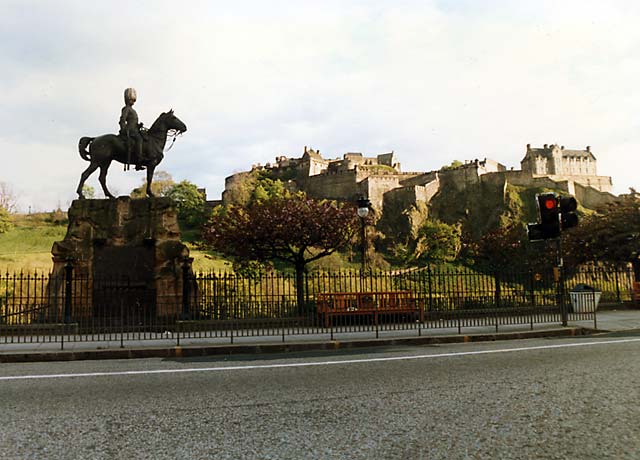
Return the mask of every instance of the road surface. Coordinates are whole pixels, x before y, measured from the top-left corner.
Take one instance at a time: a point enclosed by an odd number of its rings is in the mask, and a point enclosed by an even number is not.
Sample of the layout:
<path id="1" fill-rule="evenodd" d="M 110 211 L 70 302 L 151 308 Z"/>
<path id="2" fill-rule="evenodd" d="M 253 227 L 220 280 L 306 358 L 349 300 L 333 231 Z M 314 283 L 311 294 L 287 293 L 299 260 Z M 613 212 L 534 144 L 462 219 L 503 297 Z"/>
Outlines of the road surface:
<path id="1" fill-rule="evenodd" d="M 0 459 L 245 459 L 539 459 L 640 459 L 640 335 L 614 335 L 610 336 L 355 350 L 336 352 L 241 356 L 174 360 L 159 359 L 83 362 L 4 364 L 0 367 Z"/>

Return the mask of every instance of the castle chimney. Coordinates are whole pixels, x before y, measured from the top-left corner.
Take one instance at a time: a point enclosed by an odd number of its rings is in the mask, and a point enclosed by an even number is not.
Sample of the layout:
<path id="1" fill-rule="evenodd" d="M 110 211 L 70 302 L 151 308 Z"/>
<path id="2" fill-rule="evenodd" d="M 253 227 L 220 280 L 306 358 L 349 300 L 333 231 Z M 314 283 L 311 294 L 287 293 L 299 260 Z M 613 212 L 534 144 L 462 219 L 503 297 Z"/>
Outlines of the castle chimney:
<path id="1" fill-rule="evenodd" d="M 565 148 L 565 146 L 561 146 L 561 150 L 564 150 Z"/>
<path id="2" fill-rule="evenodd" d="M 527 150 L 530 150 L 531 144 L 529 143 L 527 144 L 526 145 Z"/>
<path id="3" fill-rule="evenodd" d="M 589 146 L 587 146 L 586 149 L 586 151 L 590 153 L 592 151 L 590 149 L 592 148 Z"/>
<path id="4" fill-rule="evenodd" d="M 305 146 L 304 149 L 304 153 L 307 153 L 307 146 Z"/>
<path id="5" fill-rule="evenodd" d="M 543 147 L 545 149 L 549 148 L 548 147 L 548 144 L 544 144 Z"/>

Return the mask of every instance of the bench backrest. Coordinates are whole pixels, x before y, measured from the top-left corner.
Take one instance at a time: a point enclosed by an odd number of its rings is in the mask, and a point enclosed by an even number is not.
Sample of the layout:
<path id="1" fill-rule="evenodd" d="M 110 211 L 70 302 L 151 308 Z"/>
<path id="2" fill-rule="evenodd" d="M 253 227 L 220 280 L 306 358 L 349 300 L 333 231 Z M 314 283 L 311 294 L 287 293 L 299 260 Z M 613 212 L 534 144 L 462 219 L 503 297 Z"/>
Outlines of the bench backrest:
<path id="1" fill-rule="evenodd" d="M 377 292 L 347 292 L 319 293 L 316 297 L 319 311 L 351 311 L 369 309 L 388 310 L 413 308 L 415 305 L 415 301 L 413 293 L 409 291 L 379 291 Z"/>

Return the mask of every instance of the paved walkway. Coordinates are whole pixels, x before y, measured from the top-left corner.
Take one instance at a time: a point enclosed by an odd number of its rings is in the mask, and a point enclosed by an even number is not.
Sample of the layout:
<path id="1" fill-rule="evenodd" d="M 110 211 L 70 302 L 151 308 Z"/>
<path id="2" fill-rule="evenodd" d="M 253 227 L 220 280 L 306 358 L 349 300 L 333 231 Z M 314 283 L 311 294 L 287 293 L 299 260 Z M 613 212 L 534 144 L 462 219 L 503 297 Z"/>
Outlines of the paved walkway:
<path id="1" fill-rule="evenodd" d="M 117 334 L 112 335 L 112 340 L 96 341 L 61 341 L 61 337 L 45 337 L 46 343 L 26 342 L 0 343 L 0 362 L 52 361 L 57 360 L 198 356 L 203 355 L 318 350 L 385 345 L 443 343 L 531 338 L 535 337 L 568 336 L 602 332 L 640 332 L 640 310 L 625 309 L 599 310 L 595 320 L 570 321 L 567 327 L 552 323 L 528 325 L 500 325 L 497 331 L 495 326 L 465 327 L 460 332 L 456 328 L 394 330 L 377 332 L 373 331 L 342 333 L 325 334 L 311 334 L 285 335 L 263 336 L 241 336 L 213 338 L 181 338 L 178 343 L 177 338 L 168 334 L 165 340 L 121 340 Z"/>

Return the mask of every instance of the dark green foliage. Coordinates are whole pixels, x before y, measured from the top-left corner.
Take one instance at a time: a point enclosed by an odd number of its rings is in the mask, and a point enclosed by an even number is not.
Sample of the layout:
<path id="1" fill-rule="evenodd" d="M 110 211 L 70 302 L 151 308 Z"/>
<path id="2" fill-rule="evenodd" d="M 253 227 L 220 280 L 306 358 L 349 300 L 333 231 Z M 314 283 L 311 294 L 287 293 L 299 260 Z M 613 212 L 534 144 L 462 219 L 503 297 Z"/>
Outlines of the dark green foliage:
<path id="1" fill-rule="evenodd" d="M 159 197 L 168 195 L 167 193 L 175 184 L 170 174 L 164 171 L 156 171 L 155 170 L 151 187 L 153 194 Z M 131 198 L 146 198 L 146 180 L 145 178 L 139 187 L 134 188 L 130 194 Z"/>
<path id="2" fill-rule="evenodd" d="M 192 228 L 200 227 L 205 222 L 205 199 L 204 194 L 200 191 L 196 185 L 188 181 L 184 180 L 179 183 L 174 185 L 166 192 L 166 196 L 176 201 L 178 210 L 178 218 L 181 223 L 186 226 Z"/>
<path id="3" fill-rule="evenodd" d="M 92 186 L 85 184 L 82 189 L 83 194 L 85 198 L 89 199 L 93 199 L 96 198 L 95 188 Z"/>
<path id="4" fill-rule="evenodd" d="M 524 225 L 517 223 L 503 227 L 500 227 L 487 233 L 477 240 L 465 239 L 465 256 L 480 268 L 492 271 L 506 271 L 515 267 L 521 268 L 532 268 L 549 267 L 556 263 L 556 252 L 555 241 L 529 243 Z"/>
<path id="5" fill-rule="evenodd" d="M 246 206 L 251 204 L 256 201 L 261 201 L 271 197 L 283 197 L 288 196 L 291 191 L 295 191 L 296 187 L 290 184 L 285 184 L 282 174 L 275 178 L 270 170 L 256 170 L 245 173 L 236 175 L 234 181 L 227 185 L 225 192 L 225 203 Z"/>
<path id="6" fill-rule="evenodd" d="M 597 213 L 584 217 L 578 225 L 565 233 L 563 239 L 566 257 L 573 265 L 588 262 L 602 262 L 616 265 L 632 263 L 637 276 L 640 275 L 640 194 L 633 189 L 628 195 L 621 196 L 620 200 L 610 204 L 597 211 Z"/>
<path id="7" fill-rule="evenodd" d="M 464 165 L 463 164 L 461 161 L 457 160 L 453 160 L 451 164 L 447 166 L 443 166 L 440 170 L 444 171 L 458 168 Z"/>
<path id="8" fill-rule="evenodd" d="M 426 220 L 417 230 L 414 236 L 410 237 L 406 243 L 397 243 L 393 248 L 395 258 L 404 265 L 409 266 L 423 266 L 427 264 L 434 264 L 454 261 L 457 258 L 461 248 L 461 226 L 457 224 L 450 225 L 439 221 Z"/>
<path id="9" fill-rule="evenodd" d="M 284 186 L 283 182 L 278 179 L 272 179 L 268 177 L 259 177 L 251 196 L 250 203 L 264 201 L 273 198 L 279 198 L 286 197 L 288 193 Z"/>

